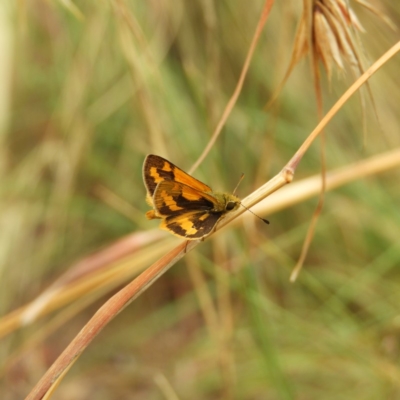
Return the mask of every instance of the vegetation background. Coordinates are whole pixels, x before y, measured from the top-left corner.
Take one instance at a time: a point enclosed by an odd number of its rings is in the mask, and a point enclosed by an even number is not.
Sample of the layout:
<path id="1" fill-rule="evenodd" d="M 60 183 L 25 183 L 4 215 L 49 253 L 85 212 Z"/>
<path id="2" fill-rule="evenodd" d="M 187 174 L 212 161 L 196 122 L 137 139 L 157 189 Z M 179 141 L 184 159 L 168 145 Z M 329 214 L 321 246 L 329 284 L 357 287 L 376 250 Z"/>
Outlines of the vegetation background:
<path id="1" fill-rule="evenodd" d="M 15 311 L 29 303 L 80 260 L 134 233 L 156 228 L 157 224 L 144 218 L 147 207 L 141 169 L 146 153 L 160 154 L 187 171 L 205 148 L 235 87 L 263 6 L 263 2 L 198 0 L 186 1 L 35 1 L 4 1 L 0 6 L 0 274 L 0 306 L 3 322 Z M 112 321 L 88 348 L 67 375 L 54 396 L 61 399 L 400 399 L 400 173 L 399 168 L 349 184 L 326 194 L 324 207 L 302 273 L 293 285 L 288 278 L 297 261 L 318 199 L 309 199 L 267 217 L 271 223 L 268 227 L 253 218 L 202 243 Z M 212 151 L 194 175 L 217 190 L 232 191 L 242 171 L 247 175 L 238 192 L 242 198 L 276 174 L 287 162 L 318 122 L 313 72 L 307 56 L 296 66 L 274 106 L 265 112 L 265 106 L 287 70 L 302 9 L 302 1 L 275 2 L 259 42 L 237 103 Z M 2 399 L 22 399 L 86 322 L 107 298 L 137 274 L 138 253 L 107 262 L 105 271 L 124 271 L 125 275 L 110 275 L 100 283 L 80 290 L 73 283 L 67 296 L 40 318 L 3 336 L 0 348 Z M 327 170 L 334 169 L 400 147 L 399 122 L 400 117 L 399 62 L 398 55 L 369 81 L 379 121 L 370 97 L 354 96 L 326 128 Z M 369 65 L 396 42 L 400 34 L 355 1 L 349 2 L 366 32 L 356 34 L 359 51 Z M 321 68 L 323 102 L 325 112 L 356 78 L 346 62 L 344 71 L 334 71 L 331 83 Z M 321 172 L 320 148 L 316 142 L 298 166 L 296 181 Z M 159 242 L 140 246 L 141 270 L 165 252 L 165 243 L 177 245 L 178 238 L 162 236 Z M 400 3 L 391 0 L 369 1 L 400 26 Z M 101 274 L 95 270 L 91 282 Z"/>

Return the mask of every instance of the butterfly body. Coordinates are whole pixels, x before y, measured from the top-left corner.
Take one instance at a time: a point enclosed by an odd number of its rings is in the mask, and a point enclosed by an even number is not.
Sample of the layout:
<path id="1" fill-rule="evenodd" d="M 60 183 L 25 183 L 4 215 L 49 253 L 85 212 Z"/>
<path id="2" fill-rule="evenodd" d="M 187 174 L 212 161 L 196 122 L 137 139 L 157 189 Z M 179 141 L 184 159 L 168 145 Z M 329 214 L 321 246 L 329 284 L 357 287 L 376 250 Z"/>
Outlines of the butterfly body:
<path id="1" fill-rule="evenodd" d="M 160 228 L 164 229 L 177 236 L 190 240 L 202 239 L 211 233 L 215 228 L 217 223 L 228 213 L 237 209 L 240 205 L 240 199 L 234 195 L 221 192 L 213 192 L 211 188 L 185 172 L 164 158 L 154 155 L 148 155 L 144 161 L 143 170 L 143 177 L 147 192 L 147 203 L 154 208 L 146 213 L 147 219 L 161 219 Z"/>

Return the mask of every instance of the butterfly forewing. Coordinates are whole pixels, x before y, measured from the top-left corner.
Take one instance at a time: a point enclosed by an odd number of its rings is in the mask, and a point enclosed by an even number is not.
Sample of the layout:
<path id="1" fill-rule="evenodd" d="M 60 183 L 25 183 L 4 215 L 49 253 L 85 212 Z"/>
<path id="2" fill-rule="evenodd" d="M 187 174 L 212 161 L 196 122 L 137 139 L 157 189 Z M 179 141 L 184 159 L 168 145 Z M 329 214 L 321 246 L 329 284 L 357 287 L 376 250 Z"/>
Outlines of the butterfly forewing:
<path id="1" fill-rule="evenodd" d="M 143 167 L 143 177 L 145 185 L 149 195 L 152 197 L 157 186 L 157 184 L 163 181 L 173 181 L 182 183 L 200 191 L 210 192 L 211 188 L 188 174 L 167 160 L 159 156 L 150 154 L 145 159 Z"/>

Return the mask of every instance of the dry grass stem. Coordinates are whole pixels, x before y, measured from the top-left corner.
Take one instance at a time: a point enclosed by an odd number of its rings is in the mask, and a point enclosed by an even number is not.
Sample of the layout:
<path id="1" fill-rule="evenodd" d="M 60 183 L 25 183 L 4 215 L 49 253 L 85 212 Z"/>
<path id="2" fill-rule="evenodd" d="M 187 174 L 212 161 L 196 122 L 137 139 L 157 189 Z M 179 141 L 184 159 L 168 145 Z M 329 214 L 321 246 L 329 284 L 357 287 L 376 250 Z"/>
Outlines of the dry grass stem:
<path id="1" fill-rule="evenodd" d="M 274 0 L 266 0 L 258 23 L 247 55 L 237 84 L 233 94 L 226 106 L 215 130 L 207 145 L 200 156 L 189 170 L 190 175 L 194 172 L 203 161 L 213 147 L 221 132 L 241 92 L 246 75 L 248 71 L 256 46 L 268 17 L 271 9 L 274 3 Z"/>
<path id="2" fill-rule="evenodd" d="M 330 191 L 352 182 L 396 168 L 400 165 L 400 149 L 395 149 L 346 166 L 332 171 L 327 171 L 326 190 Z M 321 188 L 321 178 L 320 173 L 316 175 L 294 182 L 290 185 L 284 187 L 262 201 L 252 208 L 258 215 L 269 215 L 290 207 L 318 194 Z"/>

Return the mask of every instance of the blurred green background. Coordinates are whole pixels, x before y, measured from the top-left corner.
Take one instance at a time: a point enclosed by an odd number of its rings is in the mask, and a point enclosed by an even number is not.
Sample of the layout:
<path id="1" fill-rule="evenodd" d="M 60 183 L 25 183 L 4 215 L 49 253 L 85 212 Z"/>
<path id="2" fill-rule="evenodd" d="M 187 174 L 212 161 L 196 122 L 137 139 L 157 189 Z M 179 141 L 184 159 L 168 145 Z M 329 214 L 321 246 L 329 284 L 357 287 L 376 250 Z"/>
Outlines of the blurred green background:
<path id="1" fill-rule="evenodd" d="M 146 153 L 160 154 L 187 171 L 205 147 L 235 87 L 263 6 L 263 2 L 195 0 L 189 1 L 35 1 L 4 1 L 0 6 L 0 307 L 2 316 L 34 299 L 74 262 L 132 232 L 154 228 L 158 225 L 145 219 L 146 204 L 141 169 Z M 82 355 L 56 392 L 57 399 L 400 399 L 400 206 L 400 173 L 397 169 L 347 185 L 328 194 L 304 268 L 295 284 L 289 283 L 289 275 L 299 256 L 317 199 L 309 200 L 268 217 L 270 227 L 258 222 L 229 230 L 200 245 L 119 315 Z M 194 175 L 217 190 L 232 191 L 242 171 L 247 175 L 238 192 L 242 198 L 279 172 L 318 122 L 312 71 L 307 57 L 297 65 L 274 107 L 266 112 L 264 107 L 286 71 L 290 59 L 296 27 L 301 15 L 301 1 L 275 3 L 262 35 L 238 101 L 214 148 Z M 327 169 L 333 169 L 399 147 L 399 56 L 369 80 L 379 122 L 370 99 L 364 90 L 365 108 L 356 94 L 326 128 Z M 113 293 L 108 293 L 44 340 L 27 350 L 16 365 L 2 370 L 2 399 L 20 399 L 28 392 L 95 311 Z M 358 50 L 370 64 L 398 40 L 399 34 L 355 1 L 350 3 L 363 26 Z M 217 308 L 216 323 L 213 329 L 205 322 L 187 265 L 196 265 L 202 271 Z M 325 112 L 355 79 L 347 65 L 346 73 L 334 73 L 331 83 L 321 74 Z M 3 338 L 0 352 L 3 365 L 51 317 Z M 298 166 L 295 180 L 320 172 L 320 148 L 316 142 Z M 388 0 L 372 2 L 398 26 L 400 21 L 400 3 Z"/>

